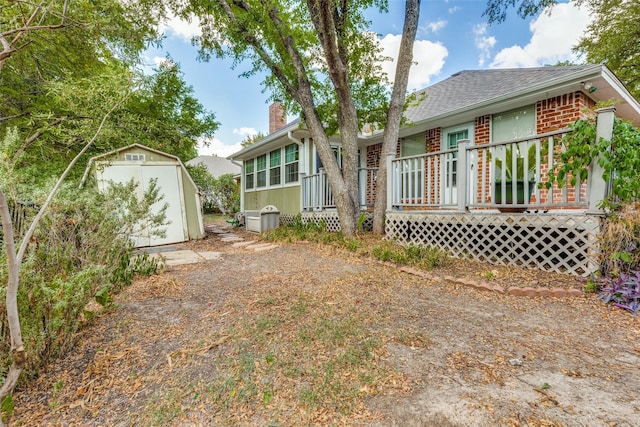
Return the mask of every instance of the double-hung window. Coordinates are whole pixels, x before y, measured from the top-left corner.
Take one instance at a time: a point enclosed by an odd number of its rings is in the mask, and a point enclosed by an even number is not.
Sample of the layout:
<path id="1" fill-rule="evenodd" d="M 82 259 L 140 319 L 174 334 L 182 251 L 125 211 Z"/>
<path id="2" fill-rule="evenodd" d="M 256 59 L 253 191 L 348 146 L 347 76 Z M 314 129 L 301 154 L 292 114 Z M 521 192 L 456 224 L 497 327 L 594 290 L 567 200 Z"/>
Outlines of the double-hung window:
<path id="1" fill-rule="evenodd" d="M 255 159 L 250 159 L 252 160 L 245 161 L 245 189 L 249 190 L 254 188 L 254 163 Z"/>
<path id="2" fill-rule="evenodd" d="M 281 185 L 281 150 L 277 149 L 269 153 L 269 186 Z"/>
<path id="3" fill-rule="evenodd" d="M 256 188 L 266 187 L 267 159 L 265 154 L 257 157 L 256 160 Z"/>
<path id="4" fill-rule="evenodd" d="M 290 144 L 285 147 L 285 183 L 298 182 L 299 176 L 299 148 L 297 144 Z"/>

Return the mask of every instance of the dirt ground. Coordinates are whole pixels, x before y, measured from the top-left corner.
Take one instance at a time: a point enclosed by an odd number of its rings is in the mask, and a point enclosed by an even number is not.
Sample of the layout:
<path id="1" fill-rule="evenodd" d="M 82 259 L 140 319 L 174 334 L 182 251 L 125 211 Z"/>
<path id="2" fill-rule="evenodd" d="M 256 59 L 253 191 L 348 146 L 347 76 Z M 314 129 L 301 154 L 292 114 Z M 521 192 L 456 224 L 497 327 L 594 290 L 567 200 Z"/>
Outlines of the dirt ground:
<path id="1" fill-rule="evenodd" d="M 92 320 L 79 332 L 77 346 L 28 387 L 20 389 L 15 396 L 14 425 L 80 425 L 87 426 L 208 425 L 519 426 L 640 426 L 640 320 L 619 309 L 603 305 L 592 295 L 570 298 L 531 298 L 484 292 L 462 286 L 434 282 L 373 261 L 314 244 L 284 244 L 263 253 L 241 249 L 213 235 L 204 240 L 187 245 L 196 250 L 221 252 L 220 259 L 169 268 L 161 275 L 139 280 L 118 295 L 113 308 Z M 350 394 L 348 405 L 311 397 L 308 391 L 335 388 L 340 384 L 353 384 L 337 370 L 315 389 L 311 386 L 319 375 L 317 368 L 313 361 L 330 359 L 349 343 L 337 334 L 333 339 L 341 345 L 312 347 L 325 339 L 321 334 L 304 338 L 315 354 L 304 353 L 292 337 L 301 337 L 300 325 L 318 321 L 316 313 L 334 325 L 343 325 L 377 346 L 363 358 L 362 372 L 372 377 Z M 581 286 L 569 277 L 457 261 L 437 273 L 488 279 L 504 286 Z M 246 365 L 246 354 L 265 354 Z M 258 378 L 250 389 L 250 378 Z"/>

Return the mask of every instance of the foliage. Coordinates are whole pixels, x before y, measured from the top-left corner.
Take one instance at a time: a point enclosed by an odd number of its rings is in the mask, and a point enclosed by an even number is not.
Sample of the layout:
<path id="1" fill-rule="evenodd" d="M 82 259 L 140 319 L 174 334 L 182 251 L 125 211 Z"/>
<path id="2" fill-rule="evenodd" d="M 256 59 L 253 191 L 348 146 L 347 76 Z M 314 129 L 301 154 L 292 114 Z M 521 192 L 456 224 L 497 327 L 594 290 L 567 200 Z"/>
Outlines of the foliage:
<path id="1" fill-rule="evenodd" d="M 588 178 L 589 166 L 595 159 L 603 170 L 603 179 L 610 181 L 612 190 L 607 199 L 602 201 L 603 206 L 615 208 L 625 204 L 632 203 L 640 197 L 640 130 L 634 127 L 630 122 L 615 118 L 612 139 L 608 141 L 602 138 L 596 140 L 596 123 L 594 118 L 589 118 L 576 121 L 569 127 L 573 130 L 563 137 L 563 143 L 566 148 L 560 155 L 559 161 L 553 169 L 549 171 L 549 178 L 545 185 L 549 189 L 554 182 L 561 187 L 570 184 L 575 186 L 579 179 L 583 182 Z"/>
<path id="2" fill-rule="evenodd" d="M 239 211 L 240 207 L 240 188 L 233 175 L 234 174 L 225 174 L 215 179 L 209 172 L 206 166 L 202 163 L 194 166 L 186 165 L 188 171 L 198 188 L 203 212 L 208 213 L 212 213 L 218 211 L 226 215 L 230 215 Z"/>
<path id="3" fill-rule="evenodd" d="M 293 223 L 281 226 L 262 234 L 264 240 L 293 242 L 300 241 L 309 241 L 341 248 L 361 256 L 371 257 L 383 261 L 391 262 L 401 265 L 407 265 L 428 270 L 446 264 L 449 260 L 448 254 L 440 249 L 416 245 L 402 246 L 390 241 L 375 239 L 371 233 L 360 233 L 356 238 L 346 237 L 341 233 L 326 231 L 326 225 L 321 222 L 317 223 L 312 221 L 304 222 L 301 217 L 297 216 Z"/>
<path id="4" fill-rule="evenodd" d="M 244 149 L 245 148 L 259 141 L 265 137 L 266 136 L 263 132 L 259 132 L 253 135 L 248 135 L 241 141 L 241 145 Z"/>
<path id="5" fill-rule="evenodd" d="M 628 274 L 622 273 L 616 277 L 604 277 L 601 282 L 602 290 L 600 297 L 604 303 L 613 302 L 616 306 L 624 309 L 630 312 L 635 316 L 640 310 L 640 270 L 635 270 Z"/>
<path id="6" fill-rule="evenodd" d="M 640 2 L 624 0 L 584 0 L 578 3 L 584 3 L 590 8 L 593 18 L 575 49 L 586 56 L 586 61 L 590 63 L 603 63 L 609 67 L 625 85 L 636 99 L 640 99 L 640 43 L 638 43 L 638 36 L 637 25 L 640 19 Z"/>
<path id="7" fill-rule="evenodd" d="M 505 154 L 504 161 L 505 163 L 504 168 L 506 181 L 522 181 L 526 179 L 530 180 L 534 179 L 533 173 L 536 167 L 536 144 L 531 144 L 527 150 L 527 168 L 525 171 L 525 157 L 521 150 L 522 146 L 527 144 L 525 141 L 524 143 L 510 144 L 504 148 L 500 147 L 497 151 L 502 149 Z M 502 177 L 501 171 L 503 170 L 503 157 L 496 153 L 495 163 L 498 170 L 495 181 L 499 182 Z M 516 160 L 515 167 L 516 165 L 515 174 L 513 168 L 513 161 L 514 155 Z"/>
<path id="8" fill-rule="evenodd" d="M 598 245 L 601 255 L 600 259 L 601 271 L 604 275 L 618 275 L 620 272 L 629 273 L 633 270 L 640 270 L 640 206 L 637 202 L 632 204 L 622 206 L 619 210 L 609 215 L 599 235 Z"/>
<path id="9" fill-rule="evenodd" d="M 95 296 L 108 300 L 118 288 L 130 282 L 135 273 L 156 273 L 160 267 L 154 259 L 131 261 L 132 246 L 126 233 L 137 229 L 133 224 L 148 216 L 150 205 L 156 202 L 150 194 L 147 201 L 139 202 L 129 185 L 112 188 L 106 195 L 88 190 L 80 191 L 69 186 L 63 188 L 43 219 L 35 233 L 21 269 L 21 285 L 18 291 L 18 302 L 27 357 L 25 374 L 27 378 L 33 377 L 42 366 L 54 357 L 62 354 L 73 345 L 73 338 L 82 320 L 87 303 Z M 10 364 L 5 301 L 4 296 L 6 288 L 0 290 L 0 321 L 2 336 L 0 347 L 0 373 L 5 374 Z M 0 254 L 0 283 L 7 283 L 6 254 L 3 250 Z M 135 205 L 136 209 L 123 214 L 122 207 Z"/>
<path id="10" fill-rule="evenodd" d="M 529 16 L 533 16 L 538 14 L 547 7 L 555 5 L 558 0 L 487 0 L 487 7 L 483 13 L 483 16 L 486 16 L 489 24 L 505 22 L 509 8 L 517 6 L 517 13 L 521 18 L 525 18 Z"/>
<path id="11" fill-rule="evenodd" d="M 57 176 L 84 145 L 88 135 L 104 115 L 106 108 L 128 95 L 128 99 L 113 112 L 100 137 L 81 162 L 85 162 L 91 156 L 136 142 L 177 155 L 185 162 L 196 155 L 195 147 L 199 139 L 211 137 L 218 126 L 214 116 L 203 107 L 194 96 L 192 88 L 185 83 L 179 67 L 168 59 L 149 75 L 136 70 L 144 49 L 156 39 L 157 20 L 133 2 L 105 0 L 100 2 L 68 2 L 66 24 L 54 31 L 39 30 L 25 33 L 20 43 L 21 47 L 8 58 L 0 73 L 0 140 L 9 132 L 15 134 L 12 149 L 5 152 L 24 188 L 42 187 L 52 177 Z M 2 23 L 19 25 L 36 9 L 35 2 L 16 1 L 0 9 Z M 49 2 L 41 11 L 40 25 L 59 24 L 64 2 Z M 76 168 L 71 177 L 82 174 L 82 168 Z"/>

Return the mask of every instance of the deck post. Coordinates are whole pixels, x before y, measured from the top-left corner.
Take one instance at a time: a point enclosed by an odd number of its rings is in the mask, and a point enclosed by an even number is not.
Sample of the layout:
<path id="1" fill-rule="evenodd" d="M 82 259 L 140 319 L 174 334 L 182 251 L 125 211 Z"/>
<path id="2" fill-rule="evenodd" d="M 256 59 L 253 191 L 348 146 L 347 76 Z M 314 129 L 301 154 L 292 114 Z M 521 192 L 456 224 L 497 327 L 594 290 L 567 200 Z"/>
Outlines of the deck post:
<path id="1" fill-rule="evenodd" d="M 467 162 L 467 146 L 471 140 L 465 139 L 457 141 L 457 159 L 456 172 L 457 176 L 456 180 L 457 196 L 457 212 L 467 212 L 467 201 L 466 192 L 468 184 L 469 184 Z"/>
<path id="2" fill-rule="evenodd" d="M 302 172 L 300 174 L 299 172 L 299 177 L 301 185 L 300 198 L 300 212 L 306 211 L 305 206 L 305 205 L 308 201 L 307 195 L 309 190 L 305 187 L 309 184 L 308 183 L 305 179 L 306 177 L 306 173 Z"/>
<path id="3" fill-rule="evenodd" d="M 393 200 L 395 199 L 395 195 L 393 190 L 394 186 L 394 182 L 397 178 L 393 172 L 392 167 L 392 162 L 395 156 L 391 152 L 385 156 L 384 160 L 386 163 L 386 171 L 387 175 L 386 186 L 386 193 L 387 195 L 386 200 L 387 204 L 386 209 L 387 211 L 391 211 L 393 206 Z M 376 191 L 381 191 L 382 189 L 377 188 Z"/>
<path id="4" fill-rule="evenodd" d="M 592 161 L 589 167 L 589 172 L 587 186 L 587 195 L 589 199 L 589 207 L 588 214 L 604 215 L 604 211 L 598 205 L 605 199 L 608 194 L 608 188 L 610 183 L 603 180 L 603 169 L 599 164 L 599 156 L 596 156 Z M 605 107 L 597 110 L 597 121 L 596 136 L 597 140 L 604 139 L 610 141 L 612 137 L 615 112 L 615 107 Z M 609 150 L 612 148 L 609 145 Z"/>

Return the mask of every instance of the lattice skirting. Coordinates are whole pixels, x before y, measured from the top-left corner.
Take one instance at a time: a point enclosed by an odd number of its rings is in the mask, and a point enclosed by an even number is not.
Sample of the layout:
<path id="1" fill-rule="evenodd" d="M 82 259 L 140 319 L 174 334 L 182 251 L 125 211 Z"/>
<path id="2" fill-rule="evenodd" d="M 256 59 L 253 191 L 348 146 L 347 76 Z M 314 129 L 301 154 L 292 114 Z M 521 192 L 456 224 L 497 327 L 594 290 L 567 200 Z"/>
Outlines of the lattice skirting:
<path id="1" fill-rule="evenodd" d="M 401 213 L 387 212 L 385 227 L 387 237 L 403 245 L 414 244 L 440 248 L 448 251 L 455 257 L 480 261 L 497 265 L 517 266 L 582 276 L 587 276 L 598 269 L 597 254 L 597 238 L 600 228 L 600 219 L 595 216 L 568 214 L 461 214 Z"/>
<path id="2" fill-rule="evenodd" d="M 303 223 L 312 222 L 319 225 L 325 223 L 327 231 L 334 232 L 340 231 L 340 222 L 336 211 L 324 211 L 320 212 L 301 212 L 301 219 Z M 373 216 L 371 212 L 363 212 L 365 218 L 363 222 L 363 229 L 370 232 L 373 228 Z M 296 222 L 296 215 L 285 214 L 280 217 L 281 224 L 291 224 Z"/>

